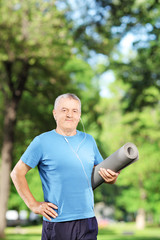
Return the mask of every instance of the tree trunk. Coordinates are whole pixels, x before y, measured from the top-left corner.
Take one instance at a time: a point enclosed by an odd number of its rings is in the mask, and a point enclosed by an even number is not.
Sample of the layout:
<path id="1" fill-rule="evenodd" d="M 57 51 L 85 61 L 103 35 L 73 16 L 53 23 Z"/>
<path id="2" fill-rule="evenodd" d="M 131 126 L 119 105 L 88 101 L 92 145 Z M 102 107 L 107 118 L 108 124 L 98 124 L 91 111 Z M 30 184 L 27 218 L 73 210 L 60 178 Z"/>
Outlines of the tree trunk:
<path id="1" fill-rule="evenodd" d="M 5 235 L 4 231 L 6 226 L 6 220 L 5 216 L 7 207 L 9 193 L 10 187 L 10 175 L 12 163 L 13 144 L 14 142 L 14 132 L 16 121 L 16 114 L 18 102 L 17 104 L 16 101 L 11 101 L 10 103 L 6 103 L 5 107 L 6 109 L 4 119 L 4 133 L 3 137 L 2 154 L 1 171 L 0 178 L 1 176 L 0 183 L 0 238 L 3 238 Z"/>
<path id="2" fill-rule="evenodd" d="M 144 189 L 143 184 L 142 176 L 140 176 L 139 179 L 140 195 L 141 205 L 139 209 L 138 210 L 136 218 L 136 225 L 137 229 L 144 229 L 146 224 L 146 215 L 145 211 L 143 207 L 145 203 L 146 198 L 146 194 Z"/>
<path id="3" fill-rule="evenodd" d="M 141 229 L 140 230 L 145 228 L 145 210 L 141 208 L 140 210 L 139 208 L 136 218 L 136 225 L 137 229 Z"/>
<path id="4" fill-rule="evenodd" d="M 25 84 L 28 78 L 29 66 L 28 62 L 29 61 L 25 60 L 23 61 L 22 62 L 22 66 L 21 71 L 17 75 L 17 79 L 16 84 L 12 79 L 12 67 L 13 63 L 8 61 L 4 62 L 4 64 L 6 71 L 7 78 L 6 80 L 10 93 L 4 91 L 5 113 L 4 120 L 3 139 L 2 150 L 1 157 L 2 155 L 0 178 L 0 238 L 3 238 L 5 236 L 6 218 L 6 216 L 5 218 L 7 208 L 9 192 L 10 188 L 10 175 L 13 158 L 13 154 L 14 134 L 16 122 L 16 118 L 18 106 L 24 90 Z M 8 97 L 11 96 L 13 97 Z"/>

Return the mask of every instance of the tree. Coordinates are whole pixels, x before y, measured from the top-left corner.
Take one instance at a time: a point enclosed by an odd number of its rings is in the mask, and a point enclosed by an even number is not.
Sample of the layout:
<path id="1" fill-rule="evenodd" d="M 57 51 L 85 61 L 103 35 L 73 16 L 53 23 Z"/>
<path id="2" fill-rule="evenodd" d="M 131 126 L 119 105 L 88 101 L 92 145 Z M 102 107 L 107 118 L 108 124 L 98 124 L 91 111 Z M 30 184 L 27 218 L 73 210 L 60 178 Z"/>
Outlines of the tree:
<path id="1" fill-rule="evenodd" d="M 34 137 L 45 131 L 48 131 L 55 128 L 55 123 L 52 115 L 54 96 L 49 92 L 53 90 L 52 88 L 46 89 L 44 85 L 42 89 L 35 89 L 34 90 L 33 86 L 29 88 L 29 82 L 27 82 L 27 89 L 30 89 L 30 91 L 25 91 L 21 100 L 17 114 L 17 118 L 18 120 L 16 126 L 14 146 L 13 159 L 13 164 L 14 166 L 18 159 L 23 153 Z M 80 59 L 73 55 L 66 63 L 64 67 L 65 72 L 67 75 L 71 74 L 71 85 L 69 84 L 64 87 L 63 88 L 61 93 L 68 92 L 73 92 L 77 94 L 80 98 L 82 103 L 82 120 L 88 133 L 92 128 L 92 124 L 96 118 L 96 109 L 93 109 L 96 104 L 98 105 L 99 97 L 98 91 L 97 87 L 92 85 L 92 79 L 94 75 L 93 69 L 91 68 L 89 64 Z M 38 201 L 43 201 L 43 195 L 40 182 L 39 175 L 37 169 L 36 169 L 29 172 L 26 177 L 30 187 L 31 191 Z M 19 211 L 23 209 L 27 209 L 22 199 L 18 195 L 12 183 L 10 193 L 8 209 L 15 209 Z M 83 127 L 80 122 L 78 128 L 83 131 Z M 89 111 L 91 107 L 93 110 Z M 42 90 L 45 92 L 43 94 Z M 39 186 L 37 191 L 37 186 Z M 84 80 L 82 83 L 82 79 Z"/>
<path id="2" fill-rule="evenodd" d="M 60 88 L 69 82 L 69 77 L 63 69 L 64 65 L 69 57 L 72 55 L 71 50 L 73 42 L 69 30 L 70 26 L 65 19 L 64 13 L 57 10 L 54 1 L 37 1 L 31 0 L 26 2 L 24 1 L 19 2 L 15 0 L 9 2 L 1 1 L 0 16 L 1 39 L 0 40 L 0 88 L 3 94 L 3 119 L 4 123 L 3 130 L 2 158 L 1 162 L 0 199 L 0 207 L 1 211 L 0 218 L 0 236 L 4 237 L 5 219 L 5 214 L 7 206 L 7 201 L 9 192 L 10 180 L 9 174 L 10 172 L 13 159 L 13 150 L 18 108 L 23 95 L 24 91 L 32 91 L 36 89 L 42 92 L 49 88 L 48 94 L 57 95 L 56 86 L 60 92 Z"/>
<path id="3" fill-rule="evenodd" d="M 130 129 L 131 138 L 133 142 L 137 142 L 140 152 L 144 158 L 150 156 L 156 164 L 154 164 L 149 161 L 141 159 L 140 168 L 143 172 L 143 175 L 139 169 L 132 171 L 134 169 L 129 167 L 128 174 L 124 174 L 123 184 L 128 186 L 122 191 L 123 197 L 118 201 L 125 204 L 120 204 L 128 210 L 133 212 L 139 206 L 144 219 L 144 209 L 147 213 L 152 205 L 150 192 L 154 195 L 152 190 L 148 191 L 150 185 L 149 183 L 147 169 L 152 169 L 152 177 L 157 175 L 157 166 L 158 162 L 157 153 L 157 144 L 159 147 L 159 115 L 160 87 L 159 83 L 160 73 L 158 65 L 159 53 L 159 27 L 159 14 L 160 12 L 159 1 L 149 1 L 145 2 L 129 1 L 110 1 L 110 2 L 98 0 L 96 1 L 102 12 L 103 19 L 107 19 L 104 25 L 107 26 L 107 22 L 112 23 L 112 31 L 111 37 L 117 39 L 117 43 L 110 55 L 110 63 L 106 68 L 114 70 L 117 86 L 121 80 L 125 83 L 125 87 L 121 91 L 121 105 L 120 107 L 123 111 L 125 121 L 125 126 Z M 120 48 L 119 44 L 121 39 L 129 33 L 134 35 L 134 41 L 132 51 L 128 52 L 128 55 L 124 55 Z M 156 203 L 157 210 L 152 210 L 155 214 L 155 212 L 159 213 L 159 205 Z M 134 173 L 138 176 L 138 181 L 134 181 Z M 132 200 L 138 197 L 140 201 L 136 203 Z M 125 176 L 127 179 L 129 175 L 129 182 L 125 183 Z M 139 189 L 139 191 L 135 192 L 135 188 Z M 107 17 L 104 9 L 108 12 Z M 158 185 L 155 183 L 156 189 Z"/>
<path id="4" fill-rule="evenodd" d="M 3 93 L 0 97 L 4 103 L 0 102 L 0 108 L 5 113 L 0 118 L 0 122 L 4 121 L 4 138 L 2 149 L 2 169 L 7 166 L 6 170 L 2 170 L 2 174 L 6 171 L 5 178 L 1 175 L 0 198 L 0 204 L 2 211 L 1 217 L 3 217 L 6 208 L 8 191 L 6 187 L 2 191 L 3 181 L 5 181 L 5 186 L 9 186 L 9 173 L 12 161 L 13 144 L 13 140 L 15 136 L 15 127 L 19 129 L 18 137 L 23 133 L 22 129 L 31 137 L 30 133 L 29 126 L 33 127 L 35 136 L 38 130 L 32 122 L 27 120 L 27 117 L 21 109 L 25 107 L 29 116 L 36 120 L 38 116 L 43 119 L 43 123 L 51 123 L 49 117 L 44 118 L 44 113 L 47 113 L 47 104 L 52 102 L 54 97 L 61 93 L 65 86 L 67 91 L 73 89 L 78 93 L 80 88 L 80 95 L 88 105 L 85 105 L 83 110 L 86 114 L 84 120 L 86 126 L 88 126 L 90 132 L 98 139 L 98 143 L 104 143 L 108 138 L 108 143 L 112 140 L 114 145 L 104 144 L 101 149 L 105 156 L 106 152 L 111 153 L 118 148 L 125 139 L 128 139 L 128 132 L 122 132 L 122 126 L 127 126 L 127 130 L 131 133 L 130 139 L 134 141 L 138 137 L 140 144 L 149 138 L 149 143 L 156 142 L 151 130 L 145 136 L 145 132 L 151 127 L 147 125 L 143 126 L 143 120 L 144 114 L 140 115 L 134 110 L 136 109 L 141 111 L 146 110 L 146 106 L 150 106 L 147 111 L 152 111 L 152 105 L 159 106 L 159 70 L 158 66 L 159 52 L 159 6 L 158 1 L 149 1 L 145 4 L 134 0 L 110 1 L 97 0 L 90 4 L 90 1 L 85 1 L 86 7 L 79 12 L 84 16 L 83 21 L 75 21 L 73 26 L 73 18 L 67 8 L 63 11 L 58 11 L 54 1 L 38 1 L 32 0 L 19 2 L 15 0 L 9 2 L 1 1 L 0 16 L 1 37 L 0 42 L 0 88 Z M 107 103 L 111 116 L 109 119 L 105 106 L 106 102 L 104 101 L 101 106 L 97 104 L 99 100 L 99 90 L 89 91 L 90 86 L 85 80 L 85 85 L 81 79 L 84 75 L 80 71 L 89 73 L 90 77 L 96 71 L 84 70 L 90 68 L 81 59 L 88 59 L 94 52 L 104 54 L 108 57 L 107 63 L 104 63 L 103 71 L 113 68 L 118 83 L 124 80 L 125 86 L 123 93 L 114 103 Z M 143 29 L 147 41 L 139 41 L 134 44 L 137 55 L 135 59 L 131 56 L 125 56 L 125 62 L 123 56 L 119 52 L 117 48 L 120 41 L 128 32 L 141 33 Z M 130 120 L 123 125 L 118 125 L 115 119 L 119 120 L 123 116 L 118 112 L 111 113 L 115 110 L 122 97 L 124 101 L 118 107 L 134 112 Z M 107 118 L 111 127 L 114 119 L 116 127 L 110 129 L 113 134 L 104 134 L 107 130 L 104 124 Z M 22 112 L 24 118 L 16 125 L 17 115 L 19 119 Z M 1 235 L 2 235 L 4 227 L 3 221 L 0 219 Z M 159 131 L 159 125 L 154 122 L 154 131 Z M 75 60 L 73 52 L 77 53 L 80 57 Z M 93 114 L 87 114 L 90 109 L 94 109 Z M 37 100 L 33 101 L 34 94 L 37 94 Z M 76 47 L 73 41 L 73 33 L 76 41 Z M 28 108 L 28 104 L 33 107 L 30 112 Z M 39 105 L 39 102 L 45 102 L 43 106 Z M 147 187 L 143 186 L 146 190 L 150 188 L 148 183 Z M 139 130 L 144 133 L 139 137 Z M 45 127 L 39 124 L 42 131 Z M 105 119 L 101 116 L 106 112 Z M 69 63 L 68 60 L 71 56 L 73 57 Z M 150 149 L 150 154 L 153 153 L 153 149 Z M 78 62 L 79 68 L 74 62 Z M 159 122 L 158 118 L 156 116 L 156 122 Z M 25 123 L 25 128 L 23 129 L 23 123 Z M 74 87 L 76 82 L 78 87 Z M 99 129 L 103 129 L 102 134 Z M 6 203 L 1 205 L 1 201 Z M 130 128 L 131 123 L 134 127 Z M 47 98 L 43 97 L 47 94 Z M 124 120 L 129 116 L 128 114 Z"/>
<path id="5" fill-rule="evenodd" d="M 159 50 L 159 14 L 160 10 L 158 1 L 150 2 L 147 4 L 138 3 L 137 7 L 135 3 L 133 11 L 131 11 L 128 20 L 128 28 L 125 32 L 133 32 L 137 38 L 133 45 L 134 54 L 129 54 L 124 57 L 121 52 L 117 58 L 117 60 L 113 59 L 111 64 L 115 72 L 116 78 L 123 81 L 126 86 L 125 91 L 123 91 L 122 100 L 122 108 L 126 116 L 128 116 L 128 123 L 126 119 L 126 124 L 132 125 L 132 129 L 131 133 L 133 137 L 138 143 L 142 158 L 139 167 L 140 170 L 137 169 L 136 173 L 138 176 L 137 188 L 139 191 L 134 191 L 135 186 L 130 186 L 131 182 L 129 180 L 128 187 L 123 192 L 123 196 L 120 202 L 124 201 L 122 205 L 126 204 L 128 211 L 135 211 L 135 207 L 140 207 L 137 216 L 137 220 L 139 219 L 143 222 L 142 227 L 145 223 L 145 213 L 152 212 L 154 219 L 159 211 L 159 203 L 153 205 L 158 207 L 151 210 L 152 203 L 152 199 L 154 195 L 153 191 L 146 186 L 151 186 L 150 182 L 154 175 L 157 180 L 157 165 L 159 161 L 157 155 L 157 144 L 159 147 L 159 103 L 160 97 L 159 93 L 160 89 L 159 83 L 160 73 L 158 66 Z M 128 206 L 127 201 L 129 202 L 137 196 L 139 196 L 140 201 L 132 204 L 132 209 Z M 134 17 L 134 24 L 130 25 L 131 21 Z M 133 172 L 128 171 L 129 176 L 133 175 Z M 141 32 L 141 38 L 137 35 Z M 155 186 L 157 187 L 156 181 L 154 181 Z M 130 201 L 127 196 L 131 196 Z M 148 173 L 149 169 L 152 173 Z M 130 190 L 130 195 L 127 194 Z M 139 218 L 139 213 L 142 217 Z M 149 14 L 145 15 L 147 11 Z M 134 179 L 131 181 L 135 183 Z M 150 178 L 147 177 L 151 174 Z"/>

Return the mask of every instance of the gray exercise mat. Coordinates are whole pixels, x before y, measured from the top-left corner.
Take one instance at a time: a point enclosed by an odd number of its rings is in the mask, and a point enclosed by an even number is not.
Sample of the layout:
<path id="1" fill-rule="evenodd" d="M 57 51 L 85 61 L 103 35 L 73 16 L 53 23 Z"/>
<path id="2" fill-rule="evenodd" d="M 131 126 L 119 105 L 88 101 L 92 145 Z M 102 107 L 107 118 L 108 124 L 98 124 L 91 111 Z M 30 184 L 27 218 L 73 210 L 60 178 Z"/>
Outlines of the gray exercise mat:
<path id="1" fill-rule="evenodd" d="M 119 149 L 94 168 L 92 174 L 92 188 L 94 189 L 104 182 L 103 178 L 102 178 L 98 172 L 100 169 L 101 168 L 110 169 L 116 172 L 117 172 L 122 169 L 138 160 L 139 156 L 138 150 L 136 146 L 132 143 L 129 142 L 124 145 Z"/>

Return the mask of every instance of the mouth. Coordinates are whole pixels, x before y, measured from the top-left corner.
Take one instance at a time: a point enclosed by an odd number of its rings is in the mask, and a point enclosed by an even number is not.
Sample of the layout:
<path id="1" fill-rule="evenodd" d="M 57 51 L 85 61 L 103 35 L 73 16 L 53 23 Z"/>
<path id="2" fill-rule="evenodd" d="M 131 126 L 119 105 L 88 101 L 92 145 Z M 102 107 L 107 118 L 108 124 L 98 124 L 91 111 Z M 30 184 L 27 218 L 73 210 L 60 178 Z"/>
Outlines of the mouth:
<path id="1" fill-rule="evenodd" d="M 69 119 L 64 120 L 68 122 L 73 122 L 73 120 Z"/>

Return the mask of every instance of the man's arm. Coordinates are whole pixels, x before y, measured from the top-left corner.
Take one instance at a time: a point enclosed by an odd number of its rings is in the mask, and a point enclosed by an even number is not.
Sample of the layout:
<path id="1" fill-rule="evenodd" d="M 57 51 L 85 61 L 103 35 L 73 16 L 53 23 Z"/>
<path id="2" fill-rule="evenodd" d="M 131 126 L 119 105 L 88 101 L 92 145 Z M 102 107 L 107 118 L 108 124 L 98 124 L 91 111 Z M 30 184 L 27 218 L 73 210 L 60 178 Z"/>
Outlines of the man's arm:
<path id="1" fill-rule="evenodd" d="M 109 169 L 106 170 L 105 168 L 100 168 L 100 171 L 98 171 L 102 178 L 104 179 L 105 183 L 112 184 L 114 184 L 115 183 L 117 179 L 119 174 L 121 173 L 119 172 L 117 172 L 117 173 Z"/>
<path id="2" fill-rule="evenodd" d="M 39 214 L 45 217 L 49 220 L 51 220 L 50 216 L 51 217 L 55 218 L 58 216 L 56 212 L 52 209 L 58 209 L 58 207 L 52 203 L 44 202 L 39 202 L 35 199 L 30 190 L 25 176 L 27 173 L 27 172 L 32 168 L 27 165 L 21 160 L 20 159 L 12 171 L 10 175 L 13 182 L 20 196 L 28 207 L 32 211 L 37 214 Z"/>

